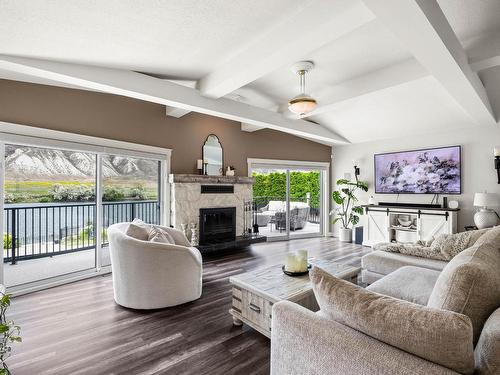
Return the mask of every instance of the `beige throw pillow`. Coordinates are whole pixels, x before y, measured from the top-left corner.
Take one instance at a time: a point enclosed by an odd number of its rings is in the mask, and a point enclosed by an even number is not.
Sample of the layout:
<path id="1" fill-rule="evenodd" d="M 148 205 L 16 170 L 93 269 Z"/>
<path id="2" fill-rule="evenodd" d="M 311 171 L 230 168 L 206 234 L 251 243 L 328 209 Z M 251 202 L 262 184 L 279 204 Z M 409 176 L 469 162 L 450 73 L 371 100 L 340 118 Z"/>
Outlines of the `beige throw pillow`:
<path id="1" fill-rule="evenodd" d="M 158 227 L 154 226 L 153 226 L 149 234 L 148 240 L 154 242 L 171 244 L 175 244 L 175 242 L 172 236 L 167 232 Z"/>
<path id="2" fill-rule="evenodd" d="M 125 233 L 127 235 L 133 238 L 140 240 L 147 241 L 149 238 L 149 234 L 151 230 L 151 226 L 138 219 L 134 219 L 129 225 Z"/>
<path id="3" fill-rule="evenodd" d="M 500 226 L 490 230 L 479 238 L 474 245 L 455 256 L 445 267 L 439 277 L 429 298 L 428 307 L 452 311 L 470 316 L 474 329 L 474 344 L 476 343 L 486 320 L 496 308 L 500 306 Z"/>
<path id="4" fill-rule="evenodd" d="M 489 317 L 484 326 L 475 349 L 476 369 L 476 373 L 483 375 L 491 375 L 500 374 L 500 308 L 498 308 Z"/>
<path id="5" fill-rule="evenodd" d="M 472 337 L 472 325 L 470 320 L 467 316 L 449 311 L 434 309 L 372 292 L 333 276 L 319 268 L 315 267 L 310 274 L 314 292 L 322 313 L 332 319 L 379 340 L 400 349 L 463 374 L 471 374 L 474 369 L 474 359 Z"/>

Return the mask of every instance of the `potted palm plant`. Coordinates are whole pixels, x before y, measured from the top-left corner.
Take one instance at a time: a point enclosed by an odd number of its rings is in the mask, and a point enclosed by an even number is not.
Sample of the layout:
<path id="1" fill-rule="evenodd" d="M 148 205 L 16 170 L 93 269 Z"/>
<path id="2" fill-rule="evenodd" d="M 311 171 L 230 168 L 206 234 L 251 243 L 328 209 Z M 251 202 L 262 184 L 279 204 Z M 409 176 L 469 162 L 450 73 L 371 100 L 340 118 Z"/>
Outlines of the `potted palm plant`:
<path id="1" fill-rule="evenodd" d="M 333 223 L 341 222 L 340 235 L 340 241 L 345 242 L 352 242 L 352 227 L 359 223 L 359 215 L 363 215 L 363 209 L 361 206 L 357 205 L 358 199 L 355 194 L 359 190 L 368 191 L 368 184 L 363 181 L 359 181 L 356 175 L 356 181 L 354 182 L 344 179 L 340 179 L 336 182 L 339 189 L 332 193 L 332 198 L 336 205 L 331 214 L 335 216 Z"/>

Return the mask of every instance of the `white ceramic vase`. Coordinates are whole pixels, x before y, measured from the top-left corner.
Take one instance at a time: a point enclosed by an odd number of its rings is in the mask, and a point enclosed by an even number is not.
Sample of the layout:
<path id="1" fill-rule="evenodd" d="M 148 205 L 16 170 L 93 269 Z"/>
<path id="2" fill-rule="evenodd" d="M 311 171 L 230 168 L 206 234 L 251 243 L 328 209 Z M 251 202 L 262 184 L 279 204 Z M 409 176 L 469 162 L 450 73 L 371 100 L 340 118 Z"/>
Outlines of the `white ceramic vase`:
<path id="1" fill-rule="evenodd" d="M 352 229 L 347 228 L 340 228 L 339 231 L 339 237 L 341 242 L 352 242 Z"/>
<path id="2" fill-rule="evenodd" d="M 474 221 L 478 229 L 483 229 L 492 227 L 496 225 L 498 217 L 497 219 L 496 213 L 492 210 L 483 208 L 474 215 Z"/>

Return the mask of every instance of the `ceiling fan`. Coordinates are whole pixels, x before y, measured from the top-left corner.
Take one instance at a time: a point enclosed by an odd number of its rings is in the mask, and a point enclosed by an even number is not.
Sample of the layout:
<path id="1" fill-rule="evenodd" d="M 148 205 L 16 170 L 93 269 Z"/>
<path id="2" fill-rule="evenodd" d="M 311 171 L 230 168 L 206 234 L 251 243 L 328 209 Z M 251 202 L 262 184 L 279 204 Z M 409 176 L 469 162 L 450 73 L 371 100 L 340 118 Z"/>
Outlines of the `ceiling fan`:
<path id="1" fill-rule="evenodd" d="M 299 75 L 300 89 L 300 93 L 288 101 L 288 109 L 292 112 L 301 116 L 311 112 L 316 108 L 317 104 L 316 100 L 306 93 L 305 82 L 305 77 L 308 72 L 314 67 L 314 63 L 310 61 L 302 61 L 296 63 L 292 65 L 291 70 L 295 73 Z"/>

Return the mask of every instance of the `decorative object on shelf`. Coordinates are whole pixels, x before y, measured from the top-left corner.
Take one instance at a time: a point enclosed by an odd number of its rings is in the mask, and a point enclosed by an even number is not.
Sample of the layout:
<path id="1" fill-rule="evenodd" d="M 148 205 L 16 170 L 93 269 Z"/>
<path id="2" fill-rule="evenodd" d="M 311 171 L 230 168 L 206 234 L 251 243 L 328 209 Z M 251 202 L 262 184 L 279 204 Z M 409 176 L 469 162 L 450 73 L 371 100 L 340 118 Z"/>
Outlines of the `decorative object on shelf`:
<path id="1" fill-rule="evenodd" d="M 452 200 L 448 202 L 448 208 L 453 209 L 458 209 L 459 207 L 459 202 L 455 200 Z"/>
<path id="2" fill-rule="evenodd" d="M 497 194 L 493 193 L 488 193 L 475 193 L 474 200 L 474 206 L 480 207 L 480 211 L 477 212 L 474 216 L 474 222 L 479 229 L 482 229 L 492 227 L 496 225 L 498 220 L 498 214 L 494 210 L 488 207 L 497 207 L 499 202 L 498 201 L 499 199 Z"/>
<path id="3" fill-rule="evenodd" d="M 497 172 L 497 183 L 500 184 L 500 146 L 496 146 L 494 149 L 495 164 L 495 168 Z"/>
<path id="4" fill-rule="evenodd" d="M 197 162 L 197 166 L 198 174 L 201 175 L 203 174 L 203 161 L 202 159 L 198 159 Z"/>
<path id="5" fill-rule="evenodd" d="M 447 197 L 443 197 L 442 200 L 442 208 L 448 208 L 448 199 Z"/>
<path id="6" fill-rule="evenodd" d="M 197 230 L 197 225 L 196 223 L 192 223 L 190 224 L 191 234 L 191 239 L 190 241 L 192 246 L 198 246 L 199 244 L 199 242 Z"/>
<path id="7" fill-rule="evenodd" d="M 235 168 L 232 166 L 227 166 L 226 172 L 226 176 L 234 176 L 235 174 Z"/>
<path id="8" fill-rule="evenodd" d="M 204 174 L 209 175 L 221 175 L 221 171 L 223 167 L 223 149 L 218 137 L 214 134 L 210 134 L 207 138 L 203 146 L 202 151 L 205 168 Z"/>
<path id="9" fill-rule="evenodd" d="M 282 268 L 284 273 L 290 276 L 295 276 L 302 275 L 307 273 L 310 266 L 308 263 L 308 254 L 307 250 L 300 250 L 293 253 L 286 254 L 285 264 Z"/>
<path id="10" fill-rule="evenodd" d="M 203 170 L 202 168 L 203 173 L 201 174 L 205 175 L 208 175 L 207 171 L 208 167 L 208 161 L 204 160 L 203 161 Z"/>
<path id="11" fill-rule="evenodd" d="M 311 112 L 316 108 L 317 104 L 316 100 L 310 96 L 306 94 L 305 81 L 305 76 L 314 66 L 313 62 L 309 61 L 302 61 L 293 65 L 291 68 L 293 72 L 299 75 L 300 89 L 300 93 L 288 101 L 288 109 L 292 112 L 301 116 Z"/>
<path id="12" fill-rule="evenodd" d="M 373 195 L 369 197 L 368 204 L 371 205 L 377 205 L 377 202 L 373 196 Z"/>
<path id="13" fill-rule="evenodd" d="M 181 230 L 183 234 L 186 238 L 189 238 L 187 230 L 187 224 L 185 223 L 181 223 Z"/>
<path id="14" fill-rule="evenodd" d="M 409 215 L 398 215 L 398 217 L 397 219 L 400 225 L 404 227 L 409 227 L 411 224 L 412 226 L 412 221 Z"/>
<path id="15" fill-rule="evenodd" d="M 356 181 L 354 182 L 343 179 L 339 179 L 337 182 L 339 189 L 332 193 L 332 197 L 337 206 L 330 212 L 330 215 L 334 215 L 333 224 L 341 221 L 340 236 L 340 241 L 345 242 L 352 242 L 352 226 L 359 224 L 359 215 L 363 215 L 364 211 L 361 206 L 354 205 L 358 200 L 355 194 L 358 190 L 368 191 L 368 183 L 361 181 L 359 181 L 356 175 Z"/>

